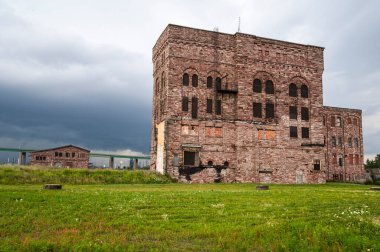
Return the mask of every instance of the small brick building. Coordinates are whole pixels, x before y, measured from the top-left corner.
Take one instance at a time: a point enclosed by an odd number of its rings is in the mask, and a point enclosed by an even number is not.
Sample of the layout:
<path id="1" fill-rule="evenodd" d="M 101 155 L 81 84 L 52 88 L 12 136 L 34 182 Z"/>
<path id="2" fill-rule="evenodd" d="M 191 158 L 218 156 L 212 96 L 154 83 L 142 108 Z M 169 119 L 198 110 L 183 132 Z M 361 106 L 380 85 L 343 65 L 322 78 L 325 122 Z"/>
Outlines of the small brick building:
<path id="1" fill-rule="evenodd" d="M 50 149 L 42 150 L 31 152 L 29 157 L 30 161 L 30 165 L 51 166 L 57 167 L 74 168 L 88 168 L 89 156 L 90 151 L 76 146 L 70 145 L 66 145 L 68 146 L 64 146 Z"/>
<path id="2" fill-rule="evenodd" d="M 346 180 L 360 180 L 364 174 L 363 157 L 363 146 L 360 110 L 327 107 L 323 106 L 322 74 L 324 69 L 323 54 L 324 48 L 316 46 L 298 44 L 239 33 L 233 35 L 212 31 L 208 31 L 173 25 L 168 25 L 157 41 L 153 49 L 153 66 L 154 88 L 152 118 L 151 169 L 161 173 L 166 173 L 180 181 L 199 182 L 253 182 L 276 183 L 324 183 L 327 179 Z M 334 138 L 342 141 L 334 144 Z"/>

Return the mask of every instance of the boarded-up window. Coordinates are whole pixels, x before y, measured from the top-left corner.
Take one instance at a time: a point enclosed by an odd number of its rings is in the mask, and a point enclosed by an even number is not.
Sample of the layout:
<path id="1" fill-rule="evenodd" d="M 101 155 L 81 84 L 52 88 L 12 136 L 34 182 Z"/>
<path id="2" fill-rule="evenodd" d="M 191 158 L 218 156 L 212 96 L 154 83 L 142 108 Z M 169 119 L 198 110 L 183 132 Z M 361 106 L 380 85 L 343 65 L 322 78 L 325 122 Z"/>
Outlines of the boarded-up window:
<path id="1" fill-rule="evenodd" d="M 357 153 L 355 156 L 355 164 L 358 165 L 359 163 L 359 156 Z"/>
<path id="2" fill-rule="evenodd" d="M 253 81 L 253 92 L 260 93 L 261 93 L 262 90 L 261 81 L 262 80 L 256 79 Z"/>
<path id="3" fill-rule="evenodd" d="M 347 121 L 347 125 L 348 125 L 352 124 L 352 122 L 351 118 L 348 118 Z"/>
<path id="4" fill-rule="evenodd" d="M 212 102 L 213 104 L 212 100 L 213 99 L 207 99 L 207 113 L 212 113 Z"/>
<path id="5" fill-rule="evenodd" d="M 309 95 L 308 88 L 306 85 L 302 85 L 301 88 L 301 97 L 304 98 L 308 98 Z"/>
<path id="6" fill-rule="evenodd" d="M 221 89 L 221 78 L 219 77 L 217 77 L 215 81 L 216 83 L 216 89 L 219 90 Z"/>
<path id="7" fill-rule="evenodd" d="M 301 107 L 301 120 L 308 121 L 309 121 L 309 109 L 306 107 Z"/>
<path id="8" fill-rule="evenodd" d="M 290 126 L 290 137 L 293 138 L 297 138 L 298 137 L 297 128 L 296 126 Z"/>
<path id="9" fill-rule="evenodd" d="M 183 86 L 189 86 L 189 75 L 186 73 L 184 73 L 183 76 Z"/>
<path id="10" fill-rule="evenodd" d="M 220 127 L 216 127 L 215 130 L 215 137 L 222 137 L 222 128 Z"/>
<path id="11" fill-rule="evenodd" d="M 259 129 L 258 132 L 258 139 L 263 140 L 275 140 L 276 138 L 276 131 L 272 130 L 267 130 Z"/>
<path id="12" fill-rule="evenodd" d="M 272 81 L 271 80 L 267 80 L 266 83 L 265 90 L 266 94 L 274 94 L 274 85 Z"/>
<path id="13" fill-rule="evenodd" d="M 189 103 L 188 97 L 182 97 L 182 111 L 188 111 L 188 101 Z"/>
<path id="14" fill-rule="evenodd" d="M 289 106 L 289 118 L 292 119 L 297 119 L 297 107 L 295 106 Z"/>
<path id="15" fill-rule="evenodd" d="M 208 76 L 207 79 L 207 88 L 212 88 L 212 84 L 213 80 L 211 76 Z"/>
<path id="16" fill-rule="evenodd" d="M 182 125 L 181 130 L 182 135 L 188 135 L 189 133 L 189 126 L 187 125 Z"/>
<path id="17" fill-rule="evenodd" d="M 335 153 L 334 152 L 332 160 L 332 164 L 337 164 L 337 157 Z"/>
<path id="18" fill-rule="evenodd" d="M 307 127 L 302 127 L 302 138 L 304 138 L 308 139 L 309 137 L 309 128 Z"/>
<path id="19" fill-rule="evenodd" d="M 269 118 L 270 119 L 274 118 L 274 104 L 270 103 L 267 103 L 266 106 L 266 118 Z"/>
<path id="20" fill-rule="evenodd" d="M 292 83 L 289 85 L 289 96 L 292 97 L 297 97 L 297 88 L 296 84 Z"/>
<path id="21" fill-rule="evenodd" d="M 184 151 L 184 165 L 190 166 L 194 166 L 195 164 L 195 155 L 196 153 L 194 152 Z"/>
<path id="22" fill-rule="evenodd" d="M 212 137 L 213 135 L 213 129 L 215 128 L 206 126 L 205 129 L 205 133 L 207 137 Z"/>
<path id="23" fill-rule="evenodd" d="M 217 115 L 221 115 L 222 111 L 221 100 L 216 100 L 216 113 Z"/>
<path id="24" fill-rule="evenodd" d="M 335 116 L 331 116 L 331 122 L 330 120 L 331 126 L 331 127 L 335 127 Z"/>
<path id="25" fill-rule="evenodd" d="M 194 97 L 192 97 L 192 118 L 197 118 L 198 112 L 198 98 Z"/>
<path id="26" fill-rule="evenodd" d="M 355 117 L 353 120 L 353 125 L 355 125 L 356 127 L 357 123 L 357 119 Z"/>
<path id="27" fill-rule="evenodd" d="M 262 118 L 262 104 L 260 103 L 253 103 L 253 117 L 258 118 Z"/>
<path id="28" fill-rule="evenodd" d="M 353 154 L 349 154 L 348 157 L 348 164 L 353 165 Z"/>
<path id="29" fill-rule="evenodd" d="M 198 87 L 198 75 L 194 74 L 193 76 L 192 74 L 192 86 L 194 87 Z"/>
<path id="30" fill-rule="evenodd" d="M 334 135 L 331 139 L 331 143 L 332 147 L 336 147 L 336 138 Z"/>

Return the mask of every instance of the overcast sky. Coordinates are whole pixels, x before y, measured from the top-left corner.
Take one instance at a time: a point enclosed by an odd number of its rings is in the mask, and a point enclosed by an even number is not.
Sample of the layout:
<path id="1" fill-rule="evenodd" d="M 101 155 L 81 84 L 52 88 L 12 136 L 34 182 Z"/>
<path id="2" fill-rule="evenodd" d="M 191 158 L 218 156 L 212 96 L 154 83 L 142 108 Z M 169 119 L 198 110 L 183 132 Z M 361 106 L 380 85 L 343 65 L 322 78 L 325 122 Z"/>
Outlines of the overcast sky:
<path id="1" fill-rule="evenodd" d="M 0 0 L 0 146 L 38 148 L 47 148 L 67 144 L 72 144 L 95 150 L 149 153 L 150 142 L 152 86 L 152 72 L 151 51 L 157 38 L 169 23 L 211 30 L 217 26 L 221 32 L 236 33 L 238 25 L 238 17 L 241 16 L 241 31 L 248 34 L 325 47 L 325 69 L 323 79 L 325 105 L 363 109 L 365 155 L 369 157 L 380 152 L 380 1 L 374 0 L 360 1 L 341 0 L 297 1 L 293 0 L 265 1 L 224 0 L 210 1 L 183 1 L 67 0 L 8 0 Z"/>

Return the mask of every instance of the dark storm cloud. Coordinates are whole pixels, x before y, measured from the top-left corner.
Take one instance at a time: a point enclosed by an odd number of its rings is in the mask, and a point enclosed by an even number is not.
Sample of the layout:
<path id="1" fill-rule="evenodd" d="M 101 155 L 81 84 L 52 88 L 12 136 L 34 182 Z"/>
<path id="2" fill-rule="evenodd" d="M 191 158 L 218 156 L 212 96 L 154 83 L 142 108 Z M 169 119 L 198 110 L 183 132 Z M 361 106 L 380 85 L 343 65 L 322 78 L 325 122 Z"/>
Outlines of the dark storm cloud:
<path id="1" fill-rule="evenodd" d="M 10 25 L 2 34 L 0 40 L 0 106 L 1 110 L 0 119 L 0 135 L 1 145 L 5 144 L 17 147 L 43 148 L 61 144 L 77 144 L 92 149 L 100 149 L 117 150 L 129 148 L 140 151 L 149 152 L 151 112 L 150 104 L 151 98 L 149 71 L 149 60 L 142 55 L 134 54 L 112 47 L 94 47 L 75 37 L 65 37 L 52 33 L 47 34 L 34 31 L 32 26 L 24 22 L 9 14 L 0 13 L 0 23 Z"/>

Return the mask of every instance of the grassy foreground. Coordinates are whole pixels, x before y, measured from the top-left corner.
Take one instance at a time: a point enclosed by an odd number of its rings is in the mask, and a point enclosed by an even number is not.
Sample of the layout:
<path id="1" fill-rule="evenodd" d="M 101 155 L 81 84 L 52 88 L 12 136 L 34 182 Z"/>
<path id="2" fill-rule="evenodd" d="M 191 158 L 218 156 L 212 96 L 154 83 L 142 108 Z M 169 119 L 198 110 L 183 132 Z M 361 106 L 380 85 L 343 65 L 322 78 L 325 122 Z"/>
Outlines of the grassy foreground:
<path id="1" fill-rule="evenodd" d="M 0 250 L 5 251 L 110 251 L 235 251 L 380 251 L 380 192 L 368 190 L 369 186 L 344 184 L 310 185 L 271 185 L 269 191 L 256 191 L 254 184 L 209 184 L 199 185 L 177 184 L 152 184 L 150 185 L 65 185 L 61 191 L 42 190 L 42 185 L 0 185 Z"/>
<path id="2" fill-rule="evenodd" d="M 157 174 L 153 172 L 141 170 L 136 171 L 124 170 L 98 169 L 71 169 L 49 167 L 29 166 L 6 166 L 0 166 L 0 184 L 33 184 L 52 183 L 75 184 L 139 184 L 162 183 L 170 183 L 172 180 L 167 176 Z"/>

